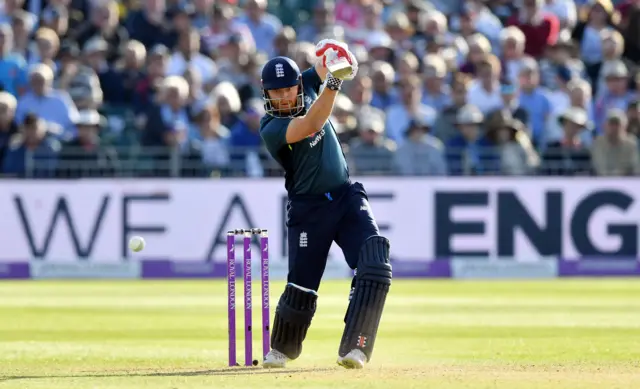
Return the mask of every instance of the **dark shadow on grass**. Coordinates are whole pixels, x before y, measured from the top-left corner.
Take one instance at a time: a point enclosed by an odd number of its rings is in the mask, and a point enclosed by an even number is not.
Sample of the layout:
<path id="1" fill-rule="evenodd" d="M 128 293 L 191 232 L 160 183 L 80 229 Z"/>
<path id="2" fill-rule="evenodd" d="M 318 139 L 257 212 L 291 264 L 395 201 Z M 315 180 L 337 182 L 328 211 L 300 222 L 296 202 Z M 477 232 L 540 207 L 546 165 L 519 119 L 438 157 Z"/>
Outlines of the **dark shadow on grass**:
<path id="1" fill-rule="evenodd" d="M 201 376 L 231 376 L 254 375 L 274 375 L 291 374 L 315 372 L 325 372 L 335 370 L 337 368 L 310 368 L 288 369 L 265 369 L 258 367 L 238 367 L 234 368 L 214 369 L 192 371 L 154 372 L 152 373 L 142 373 L 135 371 L 94 374 L 87 372 L 87 374 L 57 375 L 43 376 L 18 376 L 0 377 L 0 382 L 19 380 L 46 379 L 67 378 L 113 378 L 152 377 L 178 377 Z"/>

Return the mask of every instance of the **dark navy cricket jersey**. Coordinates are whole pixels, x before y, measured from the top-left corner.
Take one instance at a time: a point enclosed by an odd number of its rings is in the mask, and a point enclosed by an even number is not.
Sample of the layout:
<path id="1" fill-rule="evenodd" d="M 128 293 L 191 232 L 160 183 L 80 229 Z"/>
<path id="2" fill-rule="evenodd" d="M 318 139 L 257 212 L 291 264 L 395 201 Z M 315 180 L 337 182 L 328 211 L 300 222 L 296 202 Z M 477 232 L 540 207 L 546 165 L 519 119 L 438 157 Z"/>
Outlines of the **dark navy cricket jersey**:
<path id="1" fill-rule="evenodd" d="M 290 195 L 311 194 L 322 194 L 327 193 L 344 184 L 349 180 L 347 163 L 333 126 L 329 120 L 321 129 L 301 141 L 291 144 L 287 144 L 286 139 L 287 128 L 292 118 L 279 118 L 266 114 L 261 121 L 260 133 L 270 154 L 285 169 L 285 187 Z M 317 98 L 322 82 L 314 67 L 302 72 L 302 81 L 306 111 Z"/>

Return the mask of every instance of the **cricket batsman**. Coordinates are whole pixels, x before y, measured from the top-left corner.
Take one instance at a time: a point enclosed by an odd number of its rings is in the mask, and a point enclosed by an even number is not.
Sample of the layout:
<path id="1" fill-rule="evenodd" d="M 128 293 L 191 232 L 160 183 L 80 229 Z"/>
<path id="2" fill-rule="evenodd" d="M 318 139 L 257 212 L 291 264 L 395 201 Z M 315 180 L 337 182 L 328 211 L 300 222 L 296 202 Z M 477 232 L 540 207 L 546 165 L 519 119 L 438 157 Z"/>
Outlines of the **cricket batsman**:
<path id="1" fill-rule="evenodd" d="M 350 180 L 346 161 L 333 126 L 329 120 L 335 100 L 344 81 L 354 79 L 358 69 L 358 63 L 346 44 L 326 38 L 316 45 L 317 64 L 302 73 L 294 61 L 286 57 L 276 57 L 267 62 L 262 71 L 262 84 L 266 113 L 261 122 L 260 133 L 269 152 L 285 171 L 285 187 L 288 193 L 287 217 L 289 262 L 287 284 L 277 306 L 271 336 L 272 349 L 265 358 L 263 366 L 268 368 L 285 367 L 288 360 L 294 360 L 300 356 L 303 343 L 315 312 L 319 288 L 332 242 L 336 242 L 341 249 L 350 268 L 356 270 L 351 286 L 344 330 L 338 353 L 338 364 L 346 368 L 361 369 L 371 358 L 376 336 L 392 277 L 392 270 L 389 259 L 390 244 L 387 238 L 381 236 L 369 204 L 366 192 L 362 184 Z"/>

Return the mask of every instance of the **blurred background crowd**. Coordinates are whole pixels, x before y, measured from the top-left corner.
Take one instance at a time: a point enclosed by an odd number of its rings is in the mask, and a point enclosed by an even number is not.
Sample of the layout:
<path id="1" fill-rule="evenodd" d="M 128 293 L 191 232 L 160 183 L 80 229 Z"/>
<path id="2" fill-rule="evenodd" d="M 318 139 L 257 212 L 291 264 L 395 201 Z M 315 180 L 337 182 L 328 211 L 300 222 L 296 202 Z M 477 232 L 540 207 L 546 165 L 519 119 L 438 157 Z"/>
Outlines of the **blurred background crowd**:
<path id="1" fill-rule="evenodd" d="M 354 0 L 35 0 L 3 0 L 0 17 L 0 176 L 69 178 L 119 176 L 189 177 L 276 176 L 282 173 L 264 149 L 257 129 L 264 112 L 260 79 L 262 64 L 275 55 L 290 56 L 303 70 L 315 64 L 314 44 L 325 37 L 347 42 L 359 60 L 359 77 L 345 84 L 335 106 L 332 119 L 354 175 L 640 175 L 640 105 L 638 100 L 640 89 L 640 0 Z"/>

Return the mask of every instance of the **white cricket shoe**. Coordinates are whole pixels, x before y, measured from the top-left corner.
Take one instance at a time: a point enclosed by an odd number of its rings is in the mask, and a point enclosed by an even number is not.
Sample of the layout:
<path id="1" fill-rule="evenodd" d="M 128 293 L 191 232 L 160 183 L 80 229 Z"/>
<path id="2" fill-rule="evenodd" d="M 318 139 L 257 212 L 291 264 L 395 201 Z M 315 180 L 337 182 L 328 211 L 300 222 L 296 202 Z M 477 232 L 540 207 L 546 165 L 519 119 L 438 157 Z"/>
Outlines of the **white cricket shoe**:
<path id="1" fill-rule="evenodd" d="M 341 366 L 348 369 L 360 369 L 364 368 L 364 366 L 367 360 L 366 355 L 359 349 L 352 349 L 348 354 L 343 357 L 338 357 L 337 363 Z"/>
<path id="2" fill-rule="evenodd" d="M 284 368 L 289 358 L 278 350 L 272 349 L 265 357 L 263 363 L 263 368 Z"/>

